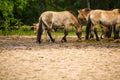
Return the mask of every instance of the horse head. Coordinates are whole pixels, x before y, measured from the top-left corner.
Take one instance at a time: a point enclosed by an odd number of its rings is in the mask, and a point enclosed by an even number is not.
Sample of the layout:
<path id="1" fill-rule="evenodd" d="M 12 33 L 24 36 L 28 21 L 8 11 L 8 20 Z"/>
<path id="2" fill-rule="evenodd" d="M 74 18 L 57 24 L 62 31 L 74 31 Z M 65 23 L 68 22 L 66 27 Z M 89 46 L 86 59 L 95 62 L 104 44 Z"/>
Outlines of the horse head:
<path id="1" fill-rule="evenodd" d="M 87 17 L 89 13 L 91 10 L 92 9 L 86 8 L 84 9 L 82 9 L 78 10 L 78 18 L 82 24 L 86 24 Z"/>
<path id="2" fill-rule="evenodd" d="M 33 24 L 34 32 L 35 33 L 37 33 L 39 25 L 39 23 L 35 23 Z"/>

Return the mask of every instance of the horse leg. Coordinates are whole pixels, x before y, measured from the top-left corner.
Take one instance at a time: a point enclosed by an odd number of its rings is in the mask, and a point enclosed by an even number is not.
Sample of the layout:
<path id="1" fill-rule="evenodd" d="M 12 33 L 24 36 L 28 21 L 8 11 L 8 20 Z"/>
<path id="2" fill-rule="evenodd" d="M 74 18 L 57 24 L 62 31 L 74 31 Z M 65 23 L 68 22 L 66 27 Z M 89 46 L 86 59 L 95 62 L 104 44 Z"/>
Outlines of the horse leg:
<path id="1" fill-rule="evenodd" d="M 119 39 L 120 38 L 119 35 L 120 28 L 120 24 L 119 24 L 117 25 L 116 26 L 116 31 L 117 39 Z"/>
<path id="2" fill-rule="evenodd" d="M 43 31 L 42 24 L 42 20 L 40 20 L 39 27 L 37 33 L 38 31 L 37 36 L 37 41 L 36 42 L 40 44 L 41 42 L 41 38 Z"/>
<path id="3" fill-rule="evenodd" d="M 64 36 L 61 41 L 62 42 L 67 42 L 66 36 L 68 35 L 68 30 L 66 28 L 64 31 Z"/>
<path id="4" fill-rule="evenodd" d="M 103 28 L 102 31 L 100 38 L 103 39 L 104 39 L 105 35 L 104 34 Z"/>
<path id="5" fill-rule="evenodd" d="M 119 39 L 119 30 L 116 30 L 116 39 Z"/>
<path id="6" fill-rule="evenodd" d="M 39 30 L 37 36 L 37 41 L 36 42 L 40 44 L 41 42 L 41 38 L 43 31 L 44 30 Z"/>
<path id="7" fill-rule="evenodd" d="M 113 26 L 114 34 L 114 39 L 118 39 L 119 37 L 119 29 L 116 28 L 119 27 L 115 25 Z"/>
<path id="8" fill-rule="evenodd" d="M 48 37 L 47 30 L 44 31 L 45 36 L 45 40 L 49 42 L 50 41 Z"/>
<path id="9" fill-rule="evenodd" d="M 114 25 L 113 28 L 114 35 L 114 39 L 117 39 L 116 32 L 116 25 Z"/>
<path id="10" fill-rule="evenodd" d="M 94 38 L 94 33 L 93 29 L 91 30 L 90 31 L 90 38 Z"/>
<path id="11" fill-rule="evenodd" d="M 86 28 L 86 40 L 90 39 L 89 38 L 89 34 L 91 30 L 91 25 L 92 25 L 90 17 L 89 16 L 88 21 Z"/>
<path id="12" fill-rule="evenodd" d="M 54 40 L 51 35 L 51 32 L 48 28 L 47 33 L 50 38 L 52 42 L 55 42 L 55 38 Z"/>
<path id="13" fill-rule="evenodd" d="M 100 38 L 103 39 L 104 39 L 106 35 L 104 34 L 106 34 L 105 31 L 106 33 L 105 29 L 106 29 L 104 25 L 100 25 L 102 31 L 100 32 L 102 32 Z"/>
<path id="14" fill-rule="evenodd" d="M 96 40 L 99 41 L 98 33 L 97 32 L 97 28 L 94 28 L 94 32 L 96 37 Z"/>
<path id="15" fill-rule="evenodd" d="M 111 32 L 110 29 L 111 31 L 110 27 L 112 27 L 107 25 L 105 26 L 106 25 L 101 25 L 102 33 L 100 37 L 102 39 L 106 38 L 110 38 L 110 34 Z"/>
<path id="16" fill-rule="evenodd" d="M 82 40 L 81 39 L 82 32 L 81 27 L 76 28 L 77 30 L 76 29 L 76 34 L 78 38 L 78 41 Z"/>
<path id="17" fill-rule="evenodd" d="M 106 37 L 111 38 L 112 30 L 112 26 L 108 26 L 108 36 Z"/>

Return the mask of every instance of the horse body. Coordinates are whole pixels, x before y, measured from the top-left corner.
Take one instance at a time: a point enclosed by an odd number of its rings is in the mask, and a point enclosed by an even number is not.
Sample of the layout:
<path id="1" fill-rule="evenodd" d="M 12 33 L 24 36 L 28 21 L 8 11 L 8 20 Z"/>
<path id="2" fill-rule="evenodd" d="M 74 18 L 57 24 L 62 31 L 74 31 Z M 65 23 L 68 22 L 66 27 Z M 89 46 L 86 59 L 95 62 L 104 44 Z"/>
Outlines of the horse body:
<path id="1" fill-rule="evenodd" d="M 71 13 L 67 11 L 63 11 L 63 12 L 53 12 L 53 11 L 48 11 L 43 13 L 40 18 L 42 18 L 42 21 L 44 21 L 45 24 L 49 26 L 50 25 L 51 27 L 50 28 L 52 28 L 52 26 L 56 26 L 58 28 L 60 27 L 60 28 L 67 25 L 74 25 L 74 26 L 77 26 L 79 24 L 77 23 L 77 25 L 75 25 L 76 23 L 75 22 L 77 22 L 76 18 Z M 67 17 L 66 15 L 68 15 Z M 72 19 L 74 19 L 72 20 Z M 52 25 L 52 26 L 51 25 Z"/>
<path id="2" fill-rule="evenodd" d="M 89 37 L 89 33 L 91 26 L 92 25 L 93 25 L 95 29 L 94 30 L 96 37 L 97 41 L 99 41 L 98 35 L 97 32 L 97 25 L 100 24 L 108 26 L 113 26 L 115 30 L 113 31 L 115 31 L 114 34 L 115 32 L 114 37 L 115 39 L 119 37 L 117 34 L 119 34 L 119 30 L 116 30 L 116 24 L 120 24 L 120 10 L 119 9 L 115 9 L 110 11 L 100 10 L 93 10 L 88 14 L 89 18 L 88 16 L 88 22 L 86 30 L 86 39 L 90 38 Z"/>
<path id="3" fill-rule="evenodd" d="M 41 43 L 39 42 L 41 42 L 40 39 L 41 41 L 41 36 L 44 29 L 46 29 L 49 36 L 52 42 L 54 42 L 54 40 L 51 35 L 50 31 L 52 30 L 50 29 L 54 29 L 63 27 L 64 29 L 64 38 L 63 36 L 62 41 L 66 41 L 64 42 L 68 41 L 66 39 L 67 34 L 68 36 L 68 29 L 70 26 L 74 26 L 76 29 L 76 33 L 79 39 L 81 38 L 81 34 L 82 30 L 81 32 L 81 27 L 74 15 L 72 14 L 68 11 L 57 12 L 51 11 L 47 11 L 43 13 L 42 13 L 39 19 L 39 26 L 37 38 L 37 42 Z"/>
<path id="4" fill-rule="evenodd" d="M 115 16 L 119 14 L 118 13 L 116 10 L 111 11 L 97 10 L 93 10 L 89 13 L 90 17 L 90 18 L 93 24 L 97 24 L 101 22 L 102 24 L 107 25 L 111 25 L 119 23 L 120 21 L 116 21 L 118 20 L 118 16 Z M 113 12 L 114 11 L 116 12 Z"/>

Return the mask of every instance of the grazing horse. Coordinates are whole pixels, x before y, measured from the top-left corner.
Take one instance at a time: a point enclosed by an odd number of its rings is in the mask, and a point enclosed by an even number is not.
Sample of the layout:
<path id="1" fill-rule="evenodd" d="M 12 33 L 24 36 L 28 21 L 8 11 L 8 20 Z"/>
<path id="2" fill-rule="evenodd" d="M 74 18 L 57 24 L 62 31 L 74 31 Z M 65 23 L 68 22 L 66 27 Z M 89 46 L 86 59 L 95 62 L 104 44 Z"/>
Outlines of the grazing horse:
<path id="1" fill-rule="evenodd" d="M 70 26 L 74 26 L 76 29 L 76 34 L 79 40 L 81 39 L 82 29 L 81 31 L 81 26 L 78 21 L 76 17 L 68 11 L 54 12 L 56 11 L 47 11 L 43 13 L 42 13 L 40 17 L 39 18 L 39 26 L 37 36 L 37 42 L 40 43 L 41 43 L 41 36 L 43 32 L 43 30 L 47 30 L 47 33 L 53 43 L 54 41 L 56 40 L 52 38 L 51 33 L 51 29 L 54 29 L 63 27 L 64 29 L 64 36 L 61 41 L 64 42 L 68 41 L 67 40 L 66 37 L 68 34 L 68 29 Z"/>
<path id="2" fill-rule="evenodd" d="M 92 10 L 88 8 L 86 8 L 84 9 L 78 10 L 78 19 L 81 24 L 81 26 L 86 26 L 88 18 L 87 19 L 89 12 Z M 93 38 L 94 36 L 93 31 L 94 30 L 90 31 L 90 38 Z"/>
<path id="3" fill-rule="evenodd" d="M 88 8 L 86 8 L 84 9 L 78 10 L 78 14 L 79 12 L 78 17 L 78 18 L 81 22 L 81 24 L 86 25 L 88 20 L 88 15 L 92 10 Z M 111 31 L 112 33 L 111 29 L 112 31 L 111 26 L 101 25 L 99 26 L 103 29 L 102 30 L 101 38 L 105 38 L 106 37 L 110 38 L 111 36 Z M 90 39 L 91 37 L 91 36 L 95 35 L 93 33 L 94 30 L 92 29 L 90 32 Z"/>
<path id="4" fill-rule="evenodd" d="M 91 27 L 92 24 L 94 27 L 94 31 L 96 38 L 97 41 L 99 41 L 99 38 L 97 32 L 97 25 L 100 24 L 109 26 L 113 26 L 114 28 L 113 27 L 114 31 L 114 39 L 120 38 L 119 37 L 119 30 L 116 29 L 119 29 L 115 26 L 118 24 L 120 24 L 120 10 L 118 9 L 115 9 L 107 11 L 103 10 L 93 10 L 89 13 L 88 18 L 88 23 L 86 29 L 86 39 L 90 38 L 89 37 L 89 34 Z"/>
<path id="5" fill-rule="evenodd" d="M 37 33 L 38 29 L 39 23 L 34 23 L 33 25 L 34 33 Z"/>

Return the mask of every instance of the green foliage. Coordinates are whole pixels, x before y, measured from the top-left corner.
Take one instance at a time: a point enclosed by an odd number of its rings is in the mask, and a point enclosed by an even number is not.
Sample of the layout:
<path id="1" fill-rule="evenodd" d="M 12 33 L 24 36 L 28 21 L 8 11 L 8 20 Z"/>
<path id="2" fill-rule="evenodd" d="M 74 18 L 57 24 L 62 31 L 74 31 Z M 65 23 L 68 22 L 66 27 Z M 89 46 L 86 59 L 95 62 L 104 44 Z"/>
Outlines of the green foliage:
<path id="1" fill-rule="evenodd" d="M 25 25 L 23 26 L 22 26 L 18 29 L 21 31 L 30 31 L 32 27 Z"/>
<path id="2" fill-rule="evenodd" d="M 10 32 L 8 31 L 10 31 L 15 28 L 15 30 L 17 25 L 18 28 L 22 26 L 20 25 L 32 25 L 34 23 L 38 22 L 38 19 L 40 15 L 43 11 L 43 10 L 56 11 L 60 11 L 67 10 L 72 11 L 77 14 L 77 10 L 82 8 L 86 8 L 87 6 L 87 1 L 90 1 L 90 5 L 92 9 L 107 9 L 120 8 L 120 0 L 0 0 L 0 31 L 1 29 L 5 36 L 6 35 Z M 22 27 L 21 29 L 23 29 Z M 43 8 L 45 9 L 42 9 Z"/>
<path id="3" fill-rule="evenodd" d="M 13 0 L 3 0 L 5 1 L 1 0 L 0 3 L 0 24 L 1 22 L 0 27 L 1 28 L 4 35 L 7 35 L 12 27 L 12 26 L 17 25 L 18 25 L 19 22 L 20 24 L 19 19 L 17 19 L 13 16 L 16 15 L 12 12 L 14 12 L 14 7 L 17 7 L 23 9 L 24 5 L 23 7 L 23 4 L 19 4 L 19 6 L 15 6 L 15 1 Z M 16 4 L 19 3 L 20 3 L 24 2 L 24 0 L 21 0 L 23 1 L 21 2 L 22 1 L 20 0 L 16 0 Z"/>

